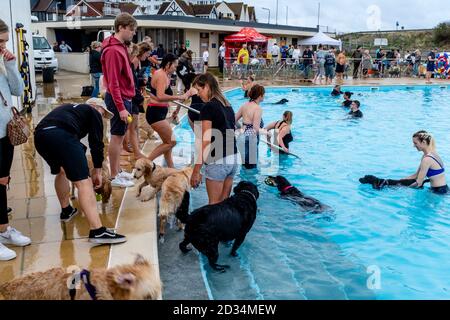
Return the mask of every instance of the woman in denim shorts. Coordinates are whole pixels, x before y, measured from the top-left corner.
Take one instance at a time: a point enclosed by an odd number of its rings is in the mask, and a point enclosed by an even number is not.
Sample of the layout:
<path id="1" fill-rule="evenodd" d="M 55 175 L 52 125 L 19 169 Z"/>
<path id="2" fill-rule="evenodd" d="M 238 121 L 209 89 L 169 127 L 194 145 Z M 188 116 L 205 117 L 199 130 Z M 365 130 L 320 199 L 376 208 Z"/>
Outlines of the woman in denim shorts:
<path id="1" fill-rule="evenodd" d="M 234 131 L 235 129 L 235 115 L 231 105 L 224 96 L 215 77 L 209 73 L 205 73 L 198 76 L 193 83 L 193 87 L 197 89 L 199 97 L 205 102 L 200 114 L 200 120 L 202 124 L 202 137 L 196 136 L 197 146 L 201 145 L 201 150 L 198 150 L 199 158 L 195 165 L 191 180 L 191 185 L 194 189 L 198 187 L 202 179 L 201 170 L 204 165 L 204 173 L 206 180 L 206 187 L 208 194 L 209 204 L 214 204 L 219 203 L 228 198 L 231 193 L 234 177 L 238 169 L 238 160 L 237 149 Z"/>

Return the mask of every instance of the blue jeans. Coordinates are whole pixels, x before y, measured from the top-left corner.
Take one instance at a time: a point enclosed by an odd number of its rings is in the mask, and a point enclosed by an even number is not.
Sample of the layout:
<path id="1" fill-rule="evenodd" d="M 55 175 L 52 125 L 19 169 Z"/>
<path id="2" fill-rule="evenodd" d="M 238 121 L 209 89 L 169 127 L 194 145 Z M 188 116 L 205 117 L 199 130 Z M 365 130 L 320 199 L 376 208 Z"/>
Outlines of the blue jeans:
<path id="1" fill-rule="evenodd" d="M 99 81 L 102 74 L 103 73 L 92 73 L 91 75 L 93 83 L 94 83 L 94 89 L 91 97 L 93 97 L 97 98 L 99 94 L 100 90 L 100 88 Z"/>

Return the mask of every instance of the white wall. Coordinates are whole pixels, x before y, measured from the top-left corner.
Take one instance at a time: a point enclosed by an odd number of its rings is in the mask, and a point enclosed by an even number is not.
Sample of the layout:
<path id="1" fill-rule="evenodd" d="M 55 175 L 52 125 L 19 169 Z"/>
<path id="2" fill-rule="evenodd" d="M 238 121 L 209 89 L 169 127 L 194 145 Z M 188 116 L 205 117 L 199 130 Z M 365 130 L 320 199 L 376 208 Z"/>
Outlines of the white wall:
<path id="1" fill-rule="evenodd" d="M 31 14 L 30 1 L 28 0 L 0 0 L 0 19 L 7 23 L 10 29 L 10 40 L 7 45 L 8 49 L 16 55 L 18 54 L 17 39 L 15 30 L 16 26 L 16 23 L 22 23 L 27 31 L 26 39 L 30 46 L 29 55 L 31 74 L 31 83 L 33 90 L 33 99 L 35 99 L 36 87 L 34 73 L 34 60 L 32 48 Z M 20 105 L 19 98 L 16 105 Z"/>
<path id="2" fill-rule="evenodd" d="M 192 50 L 194 54 L 194 57 L 200 57 L 201 59 L 202 55 L 200 53 L 200 35 L 199 31 L 193 30 L 185 30 L 185 39 L 189 41 L 190 42 L 190 46 L 186 48 Z"/>
<path id="3" fill-rule="evenodd" d="M 56 55 L 59 64 L 59 68 L 63 70 L 75 72 L 85 74 L 89 74 L 89 53 L 58 53 L 57 51 Z"/>
<path id="4" fill-rule="evenodd" d="M 224 18 L 227 17 L 227 14 L 231 14 L 231 19 L 235 20 L 234 12 L 224 3 L 222 2 L 216 9 L 218 18 L 221 12 L 222 13 Z"/>

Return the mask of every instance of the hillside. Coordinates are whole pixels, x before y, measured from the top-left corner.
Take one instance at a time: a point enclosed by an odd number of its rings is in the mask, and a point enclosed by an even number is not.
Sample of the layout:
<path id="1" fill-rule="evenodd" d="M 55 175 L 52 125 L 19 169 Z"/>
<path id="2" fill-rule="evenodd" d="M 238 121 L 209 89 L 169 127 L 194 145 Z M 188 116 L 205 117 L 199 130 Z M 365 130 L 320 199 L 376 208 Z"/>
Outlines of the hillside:
<path id="1" fill-rule="evenodd" d="M 436 44 L 434 40 L 433 29 L 428 30 L 415 30 L 407 31 L 409 30 L 400 31 L 384 32 L 362 33 L 354 33 L 341 35 L 340 37 L 343 41 L 345 49 L 354 49 L 359 45 L 368 48 L 374 47 L 374 38 L 384 38 L 388 39 L 388 47 L 393 48 L 398 48 L 403 51 L 406 50 L 413 50 L 418 49 L 422 51 L 427 51 L 431 48 L 436 46 L 441 50 L 450 51 L 450 39 L 445 40 L 439 45 Z"/>

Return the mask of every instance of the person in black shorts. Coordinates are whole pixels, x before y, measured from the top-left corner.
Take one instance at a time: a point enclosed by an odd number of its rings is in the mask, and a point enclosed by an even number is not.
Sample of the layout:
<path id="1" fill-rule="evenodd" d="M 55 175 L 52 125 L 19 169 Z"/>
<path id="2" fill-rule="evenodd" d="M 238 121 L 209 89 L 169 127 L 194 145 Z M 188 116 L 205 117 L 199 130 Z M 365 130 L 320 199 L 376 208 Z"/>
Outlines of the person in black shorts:
<path id="1" fill-rule="evenodd" d="M 70 180 L 78 190 L 78 196 L 81 209 L 85 214 L 90 226 L 89 242 L 100 244 L 109 244 L 126 242 L 126 238 L 103 226 L 99 217 L 94 189 L 102 186 L 102 165 L 104 158 L 103 127 L 102 116 L 109 119 L 114 116 L 107 108 L 103 101 L 97 98 L 91 98 L 83 105 L 65 104 L 56 108 L 44 117 L 35 129 L 34 138 L 36 150 L 49 165 L 52 174 L 56 175 L 55 182 L 55 188 L 62 210 L 60 217 L 61 221 L 68 222 L 76 216 L 78 211 L 70 205 Z M 79 141 L 88 135 L 89 146 L 95 170 L 91 180 L 87 160 L 85 154 L 87 148 Z"/>
<path id="2" fill-rule="evenodd" d="M 343 98 L 344 96 L 344 103 L 343 101 L 342 106 L 347 107 L 349 108 L 352 104 L 353 100 L 352 102 L 351 98 L 353 94 L 352 92 L 347 92 L 349 91 L 345 92 Z"/>
<path id="3" fill-rule="evenodd" d="M 437 49 L 432 49 L 432 51 L 428 54 L 427 61 L 427 65 L 426 82 L 427 84 L 431 84 L 431 77 L 435 70 L 436 56 Z"/>

